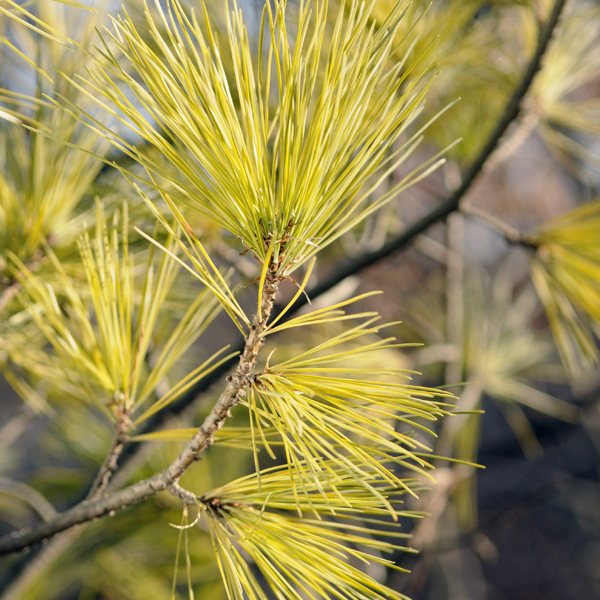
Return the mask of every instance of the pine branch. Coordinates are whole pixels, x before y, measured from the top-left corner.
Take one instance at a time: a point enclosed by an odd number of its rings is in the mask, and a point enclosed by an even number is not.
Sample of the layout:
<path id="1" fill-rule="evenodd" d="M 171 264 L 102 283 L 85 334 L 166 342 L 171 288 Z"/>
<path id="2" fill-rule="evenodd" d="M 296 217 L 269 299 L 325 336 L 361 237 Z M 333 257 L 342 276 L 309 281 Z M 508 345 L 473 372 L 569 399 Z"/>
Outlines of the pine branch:
<path id="1" fill-rule="evenodd" d="M 434 209 L 395 238 L 390 240 L 377 251 L 371 252 L 337 266 L 333 274 L 318 285 L 307 291 L 307 295 L 313 300 L 326 293 L 347 278 L 358 273 L 397 252 L 406 248 L 431 226 L 443 220 L 449 215 L 459 209 L 461 202 L 496 150 L 505 133 L 521 112 L 523 101 L 534 79 L 542 64 L 542 60 L 564 8 L 566 0 L 556 0 L 547 22 L 540 32 L 536 50 L 518 86 L 515 90 L 494 130 L 483 149 L 463 179 L 461 185 L 444 201 Z M 180 414 L 200 394 L 205 392 L 228 372 L 236 359 L 231 359 L 213 371 L 168 408 L 146 422 L 145 432 L 160 428 L 164 420 L 170 416 Z M 307 304 L 306 296 L 302 294 L 281 322 L 291 318 L 292 314 Z M 275 317 L 283 310 L 284 306 L 275 305 L 273 313 Z M 243 344 L 233 350 L 243 351 Z M 130 454 L 125 448 L 124 456 Z"/>
<path id="2" fill-rule="evenodd" d="M 104 497 L 93 500 L 87 500 L 60 514 L 48 522 L 22 532 L 14 532 L 0 538 L 0 555 L 28 548 L 76 525 L 94 520 L 137 503 L 162 491 L 168 491 L 185 500 L 190 497 L 178 484 L 179 479 L 194 462 L 200 459 L 200 454 L 213 443 L 214 435 L 222 426 L 234 407 L 243 396 L 252 370 L 255 366 L 258 354 L 264 342 L 261 334 L 266 327 L 272 311 L 277 289 L 282 278 L 269 268 L 266 275 L 261 301 L 261 310 L 255 317 L 237 368 L 229 378 L 226 385 L 217 402 L 198 431 L 189 442 L 177 459 L 167 468 L 151 477 Z"/>
<path id="3" fill-rule="evenodd" d="M 87 495 L 86 500 L 96 500 L 102 496 L 113 474 L 118 469 L 118 459 L 122 451 L 130 429 L 131 424 L 126 414 L 123 414 L 116 424 L 115 431 L 108 453 L 100 468 L 92 485 Z"/>
<path id="4" fill-rule="evenodd" d="M 516 125 L 511 133 L 503 138 L 502 143 L 494 152 L 487 161 L 482 170 L 485 175 L 489 174 L 511 156 L 523 145 L 540 121 L 540 116 L 536 110 L 531 108 L 523 113 L 520 122 Z"/>

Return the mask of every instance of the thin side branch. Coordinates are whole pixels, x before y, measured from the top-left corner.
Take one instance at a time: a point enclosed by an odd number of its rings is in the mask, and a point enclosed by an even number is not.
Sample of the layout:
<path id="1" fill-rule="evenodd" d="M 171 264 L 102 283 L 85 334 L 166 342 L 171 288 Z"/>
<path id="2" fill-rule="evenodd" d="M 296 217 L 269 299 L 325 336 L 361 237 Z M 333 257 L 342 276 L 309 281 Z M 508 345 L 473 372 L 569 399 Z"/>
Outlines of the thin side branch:
<path id="1" fill-rule="evenodd" d="M 488 175 L 518 150 L 528 138 L 539 122 L 540 118 L 538 113 L 532 109 L 524 113 L 520 122 L 509 135 L 504 138 L 500 147 L 498 147 L 490 157 L 483 168 L 483 173 Z"/>
<path id="2" fill-rule="evenodd" d="M 96 500 L 102 496 L 113 474 L 118 469 L 118 460 L 128 436 L 131 424 L 126 414 L 118 420 L 110 447 L 106 457 L 99 470 L 87 496 L 85 500 Z"/>
<path id="3" fill-rule="evenodd" d="M 212 410 L 200 428 L 179 456 L 170 466 L 153 476 L 109 495 L 93 500 L 87 500 L 60 514 L 48 522 L 24 532 L 17 531 L 0 538 L 0 555 L 6 554 L 26 548 L 36 544 L 76 525 L 93 520 L 126 508 L 162 491 L 170 491 L 179 497 L 183 497 L 178 481 L 188 468 L 200 458 L 201 453 L 213 443 L 215 433 L 222 427 L 231 410 L 243 396 L 252 370 L 255 366 L 258 354 L 264 342 L 261 334 L 266 327 L 272 311 L 277 289 L 281 279 L 274 271 L 268 271 L 263 290 L 260 314 L 256 315 L 237 368 L 229 378 L 226 386 Z M 187 494 L 184 500 L 188 500 Z"/>
<path id="4" fill-rule="evenodd" d="M 488 225 L 501 235 L 511 244 L 519 245 L 530 250 L 536 250 L 537 246 L 530 239 L 528 235 L 509 225 L 497 217 L 485 211 L 470 205 L 461 206 L 461 212 L 468 216 L 473 217 Z"/>

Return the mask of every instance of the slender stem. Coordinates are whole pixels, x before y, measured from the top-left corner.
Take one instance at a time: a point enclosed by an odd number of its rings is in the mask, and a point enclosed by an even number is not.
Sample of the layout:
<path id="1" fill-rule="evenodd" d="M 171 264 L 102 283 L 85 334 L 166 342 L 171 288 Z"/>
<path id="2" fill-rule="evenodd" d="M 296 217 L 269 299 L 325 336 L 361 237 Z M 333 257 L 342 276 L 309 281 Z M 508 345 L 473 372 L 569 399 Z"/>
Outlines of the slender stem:
<path id="1" fill-rule="evenodd" d="M 449 258 L 449 249 L 443 244 L 426 235 L 419 235 L 414 243 L 415 248 L 425 255 L 436 261 L 442 265 L 447 265 Z"/>
<path id="2" fill-rule="evenodd" d="M 485 175 L 489 175 L 493 171 L 501 164 L 516 152 L 527 139 L 539 122 L 539 114 L 534 110 L 530 110 L 523 115 L 519 123 L 510 134 L 503 139 L 502 143 L 494 152 L 484 166 L 482 171 Z"/>
<path id="3" fill-rule="evenodd" d="M 264 342 L 261 335 L 271 314 L 277 289 L 281 279 L 274 271 L 268 271 L 263 291 L 260 314 L 256 315 L 245 345 L 244 351 L 234 372 L 229 379 L 226 386 L 217 402 L 199 430 L 175 462 L 163 472 L 170 485 L 176 484 L 185 471 L 198 457 L 200 452 L 213 443 L 214 436 L 221 427 L 233 408 L 245 394 L 245 388 L 249 382 L 249 375 L 256 364 L 257 356 Z"/>
<path id="4" fill-rule="evenodd" d="M 128 447 L 136 447 L 137 451 L 126 460 L 122 460 L 118 470 L 111 479 L 106 489 L 108 492 L 119 488 L 126 484 L 135 474 L 156 449 L 156 445 L 150 442 L 146 442 L 138 445 L 134 444 Z M 204 409 L 207 402 L 207 394 L 201 394 L 196 397 L 195 401 L 190 403 L 179 415 L 171 415 L 161 423 L 161 428 L 166 430 L 187 427 L 192 423 L 194 418 L 200 411 Z"/>
<path id="5" fill-rule="evenodd" d="M 125 414 L 117 423 L 112 441 L 106 457 L 99 470 L 85 500 L 96 500 L 102 496 L 113 474 L 118 469 L 118 459 L 122 451 L 128 435 L 131 425 L 129 420 Z"/>
<path id="6" fill-rule="evenodd" d="M 446 364 L 446 385 L 455 385 L 461 382 L 462 378 L 463 348 L 464 306 L 464 289 L 463 285 L 464 267 L 463 235 L 464 231 L 463 217 L 459 214 L 452 214 L 448 220 L 448 257 L 446 273 L 447 321 L 447 342 L 456 349 L 454 355 Z"/>
<path id="7" fill-rule="evenodd" d="M 252 370 L 255 366 L 258 354 L 264 342 L 261 334 L 266 327 L 271 314 L 277 290 L 281 277 L 273 270 L 268 270 L 261 300 L 261 311 L 255 317 L 237 368 L 229 378 L 226 385 L 217 402 L 198 431 L 188 443 L 177 459 L 167 468 L 151 477 L 109 495 L 93 500 L 87 500 L 60 514 L 50 521 L 23 532 L 14 532 L 0 538 L 0 555 L 9 553 L 29 547 L 53 536 L 78 524 L 90 521 L 126 508 L 160 492 L 167 490 L 187 500 L 188 496 L 184 494 L 178 484 L 179 479 L 192 464 L 199 459 L 202 452 L 213 443 L 215 433 L 221 428 L 234 407 L 243 396 Z"/>
<path id="8" fill-rule="evenodd" d="M 470 205 L 461 206 L 461 212 L 468 216 L 473 217 L 481 221 L 490 226 L 504 237 L 509 243 L 522 246 L 529 249 L 536 250 L 537 248 L 536 244 L 532 242 L 528 236 L 517 229 L 509 225 L 497 217 L 485 211 Z"/>

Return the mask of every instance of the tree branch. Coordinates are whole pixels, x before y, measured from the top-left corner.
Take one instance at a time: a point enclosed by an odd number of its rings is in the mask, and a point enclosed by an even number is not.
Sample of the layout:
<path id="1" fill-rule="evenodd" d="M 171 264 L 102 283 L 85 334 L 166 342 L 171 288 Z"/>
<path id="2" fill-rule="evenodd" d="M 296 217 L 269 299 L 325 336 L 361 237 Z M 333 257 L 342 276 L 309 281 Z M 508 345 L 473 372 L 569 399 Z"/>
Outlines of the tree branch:
<path id="1" fill-rule="evenodd" d="M 510 134 L 503 138 L 501 146 L 497 148 L 486 162 L 482 170 L 483 173 L 487 175 L 493 171 L 519 149 L 528 138 L 539 122 L 540 118 L 536 110 L 530 109 L 522 114 L 522 118 L 520 122 L 513 130 Z"/>
<path id="2" fill-rule="evenodd" d="M 537 245 L 533 242 L 527 234 L 523 233 L 497 217 L 481 209 L 474 206 L 469 205 L 460 207 L 460 211 L 465 215 L 476 219 L 489 226 L 502 236 L 510 244 L 514 244 L 530 250 L 537 250 Z"/>
<path id="3" fill-rule="evenodd" d="M 108 452 L 87 495 L 86 500 L 95 500 L 101 497 L 113 474 L 118 469 L 118 459 L 122 451 L 128 435 L 131 425 L 130 421 L 126 414 L 121 417 L 116 424 L 115 432 Z"/>
<path id="4" fill-rule="evenodd" d="M 537 245 L 532 241 L 528 235 L 509 225 L 497 217 L 485 211 L 470 205 L 461 206 L 461 212 L 466 215 L 474 218 L 488 225 L 505 238 L 507 242 L 527 248 L 531 250 L 537 250 Z"/>
<path id="5" fill-rule="evenodd" d="M 187 500 L 187 496 L 178 485 L 179 479 L 192 464 L 200 458 L 200 454 L 213 443 L 215 433 L 220 429 L 233 408 L 244 395 L 251 371 L 255 367 L 258 354 L 264 342 L 262 335 L 272 311 L 277 289 L 282 278 L 270 269 L 267 273 L 261 301 L 261 311 L 255 317 L 237 368 L 229 378 L 226 385 L 217 402 L 198 431 L 188 443 L 177 459 L 167 468 L 151 477 L 104 497 L 92 500 L 87 500 L 60 514 L 48 522 L 23 532 L 17 531 L 0 538 L 0 555 L 9 553 L 29 547 L 53 536 L 76 525 L 93 520 L 135 504 L 161 491 L 170 491 L 179 497 Z"/>

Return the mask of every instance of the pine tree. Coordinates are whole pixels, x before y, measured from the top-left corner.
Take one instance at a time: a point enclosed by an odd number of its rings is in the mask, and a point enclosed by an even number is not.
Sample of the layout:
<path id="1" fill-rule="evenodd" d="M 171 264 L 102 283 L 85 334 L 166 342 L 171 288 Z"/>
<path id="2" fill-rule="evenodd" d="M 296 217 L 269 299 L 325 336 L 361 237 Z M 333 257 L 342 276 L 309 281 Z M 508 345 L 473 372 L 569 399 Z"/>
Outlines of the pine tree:
<path id="1" fill-rule="evenodd" d="M 120 11 L 51 0 L 24 3 L 2 0 L 0 227 L 0 361 L 5 379 L 23 400 L 27 423 L 41 423 L 50 450 L 97 470 L 91 484 L 70 481 L 49 465 L 45 481 L 0 479 L 0 491 L 15 499 L 5 509 L 16 529 L 0 539 L 2 554 L 33 550 L 31 560 L 12 555 L 5 563 L 17 572 L 2 598 L 171 598 L 199 595 L 237 600 L 406 597 L 385 584 L 376 569 L 398 569 L 397 554 L 427 544 L 426 518 L 409 547 L 402 524 L 425 516 L 415 500 L 446 473 L 462 525 L 470 528 L 476 519 L 473 490 L 481 395 L 497 398 L 526 449 L 537 445 L 520 404 L 572 421 L 579 417 L 573 406 L 537 390 L 528 378 L 554 351 L 532 328 L 534 299 L 529 290 L 513 292 L 511 277 L 499 275 L 490 287 L 464 277 L 462 219 L 479 219 L 529 255 L 531 279 L 544 308 L 566 371 L 574 378 L 598 364 L 600 203 L 591 202 L 524 234 L 473 205 L 469 191 L 522 145 L 534 129 L 563 160 L 582 160 L 584 149 L 569 132 L 597 133 L 597 100 L 577 100 L 575 93 L 599 76 L 595 7 L 558 0 L 504 8 L 484 1 L 419 3 L 276 1 L 254 9 L 249 4 L 133 3 Z M 373 290 L 320 305 L 324 294 L 364 268 L 413 242 L 434 255 L 440 244 L 420 234 L 448 217 L 448 247 L 441 247 L 447 273 L 447 340 L 455 352 L 446 362 L 446 387 L 424 381 L 398 357 L 416 344 L 397 341 L 398 323 L 384 323 L 372 308 Z M 423 217 L 394 234 L 399 194 L 444 171 L 459 174 L 454 190 Z M 344 247 L 352 253 L 315 285 L 316 259 L 334 263 Z M 39 513 L 40 520 L 22 529 L 24 505 Z M 518 22 L 521 49 L 506 24 Z M 48 489 L 59 510 L 39 493 Z M 502 52 L 510 68 L 500 69 Z"/>

